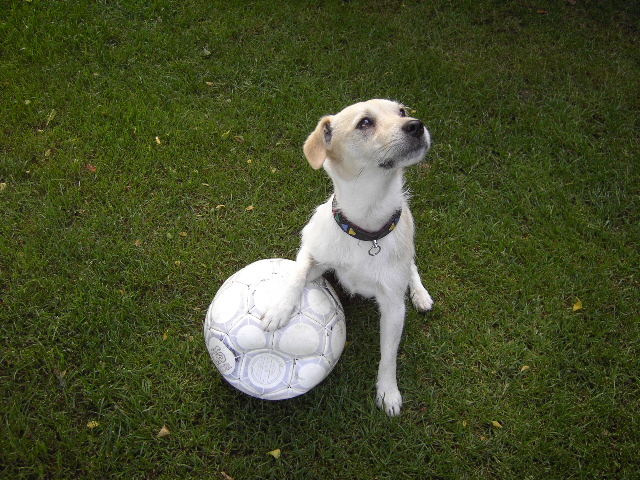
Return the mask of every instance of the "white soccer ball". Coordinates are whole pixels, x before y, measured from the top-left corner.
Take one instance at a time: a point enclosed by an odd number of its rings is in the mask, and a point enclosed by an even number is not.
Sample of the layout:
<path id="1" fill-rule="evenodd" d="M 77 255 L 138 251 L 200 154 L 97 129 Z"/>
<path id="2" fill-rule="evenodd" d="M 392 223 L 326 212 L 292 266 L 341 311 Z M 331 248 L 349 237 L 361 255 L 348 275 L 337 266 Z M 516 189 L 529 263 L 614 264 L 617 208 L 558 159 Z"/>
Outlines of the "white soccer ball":
<path id="1" fill-rule="evenodd" d="M 226 280 L 216 294 L 208 310 L 204 324 L 204 333 L 207 347 L 213 362 L 225 379 L 236 388 L 254 397 L 270 400 L 288 399 L 305 393 L 326 378 L 337 362 L 343 350 L 346 337 L 345 317 L 341 304 L 330 284 L 322 277 L 306 285 L 300 301 L 287 325 L 273 332 L 265 332 L 261 319 L 269 303 L 281 290 L 295 263 L 284 259 L 267 259 L 255 262 L 245 267 Z"/>

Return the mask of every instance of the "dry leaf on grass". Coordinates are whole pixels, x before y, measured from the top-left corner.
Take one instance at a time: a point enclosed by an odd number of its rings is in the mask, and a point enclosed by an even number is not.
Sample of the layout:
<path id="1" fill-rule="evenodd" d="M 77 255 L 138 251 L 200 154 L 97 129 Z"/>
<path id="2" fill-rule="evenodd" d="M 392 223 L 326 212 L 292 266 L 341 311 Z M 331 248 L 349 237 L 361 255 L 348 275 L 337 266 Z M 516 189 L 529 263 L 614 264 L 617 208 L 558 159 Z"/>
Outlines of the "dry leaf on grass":
<path id="1" fill-rule="evenodd" d="M 165 426 L 167 425 L 163 425 L 163 426 L 159 431 L 157 435 L 158 438 L 160 438 L 168 436 L 170 433 L 169 429 Z"/>
<path id="2" fill-rule="evenodd" d="M 491 421 L 492 426 L 496 428 L 503 428 L 502 424 L 499 422 L 495 420 Z"/>
<path id="3" fill-rule="evenodd" d="M 572 308 L 573 312 L 578 311 L 583 309 L 583 305 L 581 300 L 579 299 L 577 299 Z"/>
<path id="4" fill-rule="evenodd" d="M 272 456 L 276 459 L 279 459 L 281 455 L 281 450 L 279 449 L 275 449 L 275 450 L 268 452 L 267 455 L 271 455 Z"/>

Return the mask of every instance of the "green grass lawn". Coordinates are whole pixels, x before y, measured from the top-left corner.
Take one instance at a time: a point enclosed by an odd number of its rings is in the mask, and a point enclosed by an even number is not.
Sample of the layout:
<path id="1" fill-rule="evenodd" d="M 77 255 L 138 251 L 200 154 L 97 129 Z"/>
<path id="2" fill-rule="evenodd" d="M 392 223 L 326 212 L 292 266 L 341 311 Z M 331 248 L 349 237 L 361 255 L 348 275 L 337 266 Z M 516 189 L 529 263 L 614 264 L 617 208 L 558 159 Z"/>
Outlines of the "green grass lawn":
<path id="1" fill-rule="evenodd" d="M 632 479 L 640 472 L 639 300 L 640 232 L 640 12 L 637 2 L 557 1 L 356 1 L 348 2 L 80 1 L 7 1 L 0 8 L 0 478 L 387 479 Z M 428 162 L 406 172 L 417 229 L 418 266 L 437 306 L 426 316 L 409 309 L 399 361 L 399 384 L 406 400 L 402 416 L 389 420 L 374 404 L 378 349 L 376 305 L 356 298 L 345 303 L 349 342 L 337 367 L 325 382 L 301 398 L 273 403 L 252 399 L 228 387 L 214 369 L 201 336 L 205 311 L 221 282 L 242 266 L 262 258 L 295 256 L 303 224 L 332 188 L 325 174 L 309 169 L 300 148 L 320 116 L 372 97 L 394 98 L 411 106 L 430 129 L 435 143 Z M 276 448 L 283 452 L 278 460 L 266 453 Z M 164 425 L 171 434 L 156 436 Z"/>

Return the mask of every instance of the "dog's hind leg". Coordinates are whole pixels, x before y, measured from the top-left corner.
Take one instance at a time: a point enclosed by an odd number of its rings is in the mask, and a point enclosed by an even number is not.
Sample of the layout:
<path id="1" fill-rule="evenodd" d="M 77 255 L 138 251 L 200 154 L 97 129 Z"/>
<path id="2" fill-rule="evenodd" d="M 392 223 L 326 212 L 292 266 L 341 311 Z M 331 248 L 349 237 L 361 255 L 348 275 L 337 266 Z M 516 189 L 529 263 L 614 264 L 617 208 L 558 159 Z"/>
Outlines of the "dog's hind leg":
<path id="1" fill-rule="evenodd" d="M 411 266 L 411 270 L 409 286 L 409 291 L 412 302 L 416 309 L 421 312 L 430 311 L 433 305 L 433 300 L 421 281 L 415 262 L 413 262 Z"/>

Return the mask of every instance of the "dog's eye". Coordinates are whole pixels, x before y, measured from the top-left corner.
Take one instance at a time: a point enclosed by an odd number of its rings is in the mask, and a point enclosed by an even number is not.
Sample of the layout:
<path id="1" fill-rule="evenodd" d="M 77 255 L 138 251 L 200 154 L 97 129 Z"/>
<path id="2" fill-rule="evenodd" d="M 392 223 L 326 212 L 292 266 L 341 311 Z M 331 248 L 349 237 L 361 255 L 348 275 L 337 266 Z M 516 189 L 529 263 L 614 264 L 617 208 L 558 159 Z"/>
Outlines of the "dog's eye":
<path id="1" fill-rule="evenodd" d="M 405 109 L 404 108 L 400 108 L 400 109 L 399 113 L 401 117 L 406 117 L 407 115 L 407 113 Z"/>
<path id="2" fill-rule="evenodd" d="M 358 123 L 356 127 L 358 129 L 363 130 L 374 126 L 374 122 L 371 118 L 367 117 L 363 117 Z"/>

